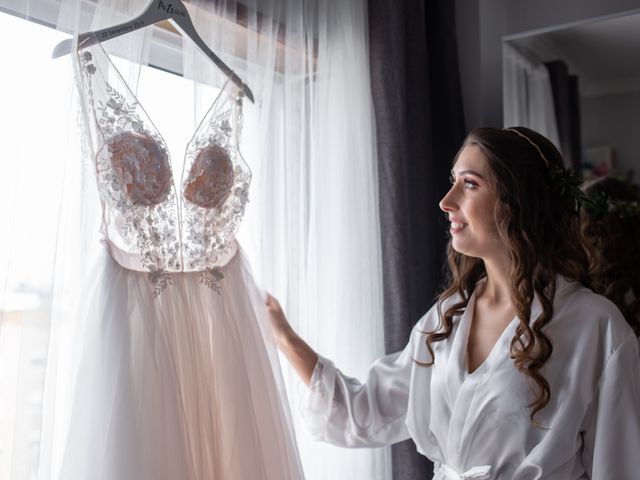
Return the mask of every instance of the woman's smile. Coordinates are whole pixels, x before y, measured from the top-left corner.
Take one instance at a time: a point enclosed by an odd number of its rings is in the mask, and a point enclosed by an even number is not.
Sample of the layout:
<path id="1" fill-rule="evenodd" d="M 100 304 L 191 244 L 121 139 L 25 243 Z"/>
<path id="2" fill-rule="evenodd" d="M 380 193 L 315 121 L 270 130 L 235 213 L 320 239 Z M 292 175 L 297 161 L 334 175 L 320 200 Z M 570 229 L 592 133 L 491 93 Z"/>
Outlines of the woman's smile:
<path id="1" fill-rule="evenodd" d="M 497 195 L 488 180 L 488 160 L 478 146 L 466 146 L 461 151 L 451 173 L 451 188 L 440 203 L 440 207 L 447 215 L 452 242 L 452 246 L 457 252 L 474 257 L 487 258 L 503 251 L 503 244 L 497 234 L 496 222 L 494 217 L 497 204 Z"/>
<path id="2" fill-rule="evenodd" d="M 452 234 L 456 234 L 462 232 L 468 224 L 456 218 L 449 218 L 450 224 L 450 231 Z"/>

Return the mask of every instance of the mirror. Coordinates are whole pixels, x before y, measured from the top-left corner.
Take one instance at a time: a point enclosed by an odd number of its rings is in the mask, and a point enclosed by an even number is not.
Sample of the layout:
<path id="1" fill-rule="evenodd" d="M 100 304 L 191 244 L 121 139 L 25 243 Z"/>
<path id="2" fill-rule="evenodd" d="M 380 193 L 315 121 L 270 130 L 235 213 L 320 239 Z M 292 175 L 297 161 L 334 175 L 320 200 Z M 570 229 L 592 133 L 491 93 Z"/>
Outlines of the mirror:
<path id="1" fill-rule="evenodd" d="M 537 130 L 549 137 L 562 150 L 567 163 L 582 170 L 586 179 L 607 175 L 621 177 L 637 182 L 637 174 L 640 170 L 640 13 L 635 14 L 595 20 L 530 34 L 522 34 L 503 39 L 503 77 L 505 126 L 521 124 Z"/>

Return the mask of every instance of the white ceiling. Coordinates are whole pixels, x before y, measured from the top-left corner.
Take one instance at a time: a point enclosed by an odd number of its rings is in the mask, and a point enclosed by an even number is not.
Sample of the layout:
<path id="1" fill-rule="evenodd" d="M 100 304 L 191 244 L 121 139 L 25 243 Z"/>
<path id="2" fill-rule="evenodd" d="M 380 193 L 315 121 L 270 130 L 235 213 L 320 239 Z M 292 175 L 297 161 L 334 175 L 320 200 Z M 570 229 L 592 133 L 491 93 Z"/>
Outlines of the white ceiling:
<path id="1" fill-rule="evenodd" d="M 611 19 L 596 21 L 511 40 L 512 44 L 533 54 L 543 61 L 562 59 L 568 64 L 570 73 L 578 75 L 581 96 L 592 96 L 633 91 L 640 91 L 640 12 L 632 15 L 622 16 Z"/>

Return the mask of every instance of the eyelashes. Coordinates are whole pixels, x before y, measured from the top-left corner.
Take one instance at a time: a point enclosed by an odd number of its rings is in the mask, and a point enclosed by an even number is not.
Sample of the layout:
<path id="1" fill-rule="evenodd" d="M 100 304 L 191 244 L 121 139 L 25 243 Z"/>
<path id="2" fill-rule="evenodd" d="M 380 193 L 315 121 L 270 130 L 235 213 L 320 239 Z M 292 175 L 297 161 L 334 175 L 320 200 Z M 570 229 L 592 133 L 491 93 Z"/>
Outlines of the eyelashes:
<path id="1" fill-rule="evenodd" d="M 469 178 L 463 178 L 463 184 L 465 189 L 475 189 L 479 186 L 478 183 L 473 180 Z M 453 175 L 449 175 L 449 181 L 452 186 L 456 183 L 456 179 Z"/>

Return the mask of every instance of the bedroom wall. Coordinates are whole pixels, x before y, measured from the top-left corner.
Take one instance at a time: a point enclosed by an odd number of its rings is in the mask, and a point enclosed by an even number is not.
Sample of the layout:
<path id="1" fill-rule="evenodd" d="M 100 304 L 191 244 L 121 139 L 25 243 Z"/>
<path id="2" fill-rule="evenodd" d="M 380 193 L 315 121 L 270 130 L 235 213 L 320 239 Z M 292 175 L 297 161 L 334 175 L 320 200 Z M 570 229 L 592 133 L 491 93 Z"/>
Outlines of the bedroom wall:
<path id="1" fill-rule="evenodd" d="M 612 16 L 640 11 L 640 0 L 456 0 L 456 10 L 458 51 L 462 84 L 466 126 L 468 130 L 477 126 L 489 126 L 502 127 L 502 37 L 551 28 L 603 17 Z"/>

